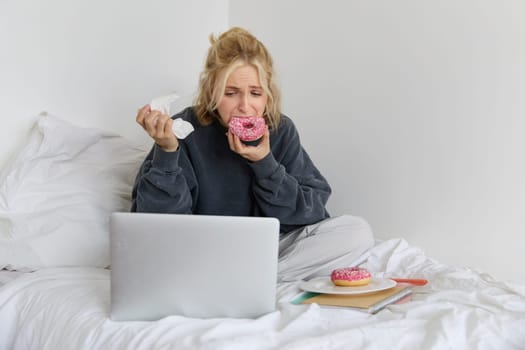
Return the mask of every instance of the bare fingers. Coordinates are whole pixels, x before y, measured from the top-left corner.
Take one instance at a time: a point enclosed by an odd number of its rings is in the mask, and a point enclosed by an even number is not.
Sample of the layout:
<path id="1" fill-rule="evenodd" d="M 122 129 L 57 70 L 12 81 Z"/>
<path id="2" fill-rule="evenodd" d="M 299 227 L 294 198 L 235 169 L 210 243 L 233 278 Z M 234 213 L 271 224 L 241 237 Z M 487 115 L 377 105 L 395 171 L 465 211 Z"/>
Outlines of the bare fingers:
<path id="1" fill-rule="evenodd" d="M 144 120 L 147 115 L 151 112 L 151 109 L 149 105 L 146 105 L 141 108 L 138 111 L 136 118 L 136 122 L 144 128 Z"/>
<path id="2" fill-rule="evenodd" d="M 151 110 L 150 106 L 147 105 L 139 109 L 136 119 L 137 123 L 147 132 L 150 137 L 154 139 L 157 144 L 166 151 L 175 151 L 178 147 L 178 141 L 173 133 L 172 128 L 173 120 L 168 115 L 156 110 Z"/>
<path id="3" fill-rule="evenodd" d="M 267 156 L 270 152 L 269 136 L 269 132 L 267 129 L 261 140 L 256 146 L 251 145 L 247 145 L 242 142 L 238 136 L 234 135 L 229 131 L 227 132 L 227 136 L 230 149 L 234 152 L 249 160 L 254 162 L 262 159 Z"/>

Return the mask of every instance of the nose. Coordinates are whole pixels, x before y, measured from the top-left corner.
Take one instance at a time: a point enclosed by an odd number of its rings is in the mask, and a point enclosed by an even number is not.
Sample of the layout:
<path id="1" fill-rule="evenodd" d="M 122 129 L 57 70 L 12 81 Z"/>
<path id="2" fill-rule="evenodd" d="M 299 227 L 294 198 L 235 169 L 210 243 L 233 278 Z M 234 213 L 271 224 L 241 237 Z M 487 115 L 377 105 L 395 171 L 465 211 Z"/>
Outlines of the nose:
<path id="1" fill-rule="evenodd" d="M 248 110 L 249 104 L 249 97 L 247 94 L 243 94 L 240 99 L 239 104 L 239 108 L 241 112 L 245 112 Z"/>

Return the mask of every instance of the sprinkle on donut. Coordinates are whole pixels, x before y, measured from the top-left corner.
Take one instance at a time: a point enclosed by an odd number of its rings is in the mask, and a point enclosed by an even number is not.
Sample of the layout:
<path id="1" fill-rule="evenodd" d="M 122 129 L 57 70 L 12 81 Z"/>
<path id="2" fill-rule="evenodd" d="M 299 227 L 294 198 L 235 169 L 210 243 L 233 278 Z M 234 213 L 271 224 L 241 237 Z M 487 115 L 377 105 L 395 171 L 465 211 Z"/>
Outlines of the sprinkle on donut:
<path id="1" fill-rule="evenodd" d="M 331 276 L 331 281 L 337 286 L 358 286 L 367 285 L 370 281 L 371 277 L 371 273 L 367 269 L 358 267 L 346 267 L 344 268 L 339 268 L 332 271 Z"/>
<path id="2" fill-rule="evenodd" d="M 263 117 L 232 117 L 229 122 L 229 128 L 232 133 L 237 136 L 244 141 L 253 141 L 258 139 L 263 136 L 266 130 L 266 125 L 265 121 Z"/>

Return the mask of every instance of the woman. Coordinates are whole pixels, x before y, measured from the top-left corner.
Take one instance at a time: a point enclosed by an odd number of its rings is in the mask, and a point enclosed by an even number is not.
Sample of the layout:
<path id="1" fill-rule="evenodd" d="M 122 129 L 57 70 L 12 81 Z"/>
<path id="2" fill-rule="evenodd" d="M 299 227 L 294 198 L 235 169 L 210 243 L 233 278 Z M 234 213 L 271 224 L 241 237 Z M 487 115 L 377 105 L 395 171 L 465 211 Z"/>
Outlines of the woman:
<path id="1" fill-rule="evenodd" d="M 146 105 L 139 110 L 136 120 L 156 142 L 138 173 L 132 195 L 132 211 L 146 212 L 275 217 L 279 219 L 281 232 L 279 271 L 280 279 L 284 281 L 301 279 L 330 273 L 331 268 L 351 264 L 374 243 L 371 231 L 365 220 L 349 216 L 330 218 L 325 208 L 331 189 L 328 183 L 315 166 L 301 145 L 298 133 L 292 121 L 280 112 L 280 94 L 275 82 L 272 59 L 264 45 L 243 28 L 233 28 L 216 38 L 210 37 L 211 44 L 200 80 L 195 106 L 187 108 L 172 118 Z M 229 125 L 231 119 L 263 116 L 267 127 L 258 145 L 247 145 L 231 132 Z M 170 129 L 175 118 L 180 118 L 192 124 L 195 131 L 180 141 Z"/>

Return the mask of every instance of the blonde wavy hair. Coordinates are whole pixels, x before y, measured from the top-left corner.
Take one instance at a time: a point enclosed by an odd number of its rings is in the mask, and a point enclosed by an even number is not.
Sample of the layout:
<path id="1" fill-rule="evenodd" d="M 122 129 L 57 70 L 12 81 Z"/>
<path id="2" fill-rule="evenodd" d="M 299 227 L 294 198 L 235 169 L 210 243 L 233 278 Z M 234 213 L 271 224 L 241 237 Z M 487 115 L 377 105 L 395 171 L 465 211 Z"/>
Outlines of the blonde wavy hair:
<path id="1" fill-rule="evenodd" d="M 256 68 L 262 88 L 268 96 L 266 107 L 263 116 L 270 129 L 277 127 L 281 119 L 280 98 L 280 92 L 275 82 L 275 76 L 273 68 L 273 61 L 266 47 L 254 36 L 244 29 L 237 27 L 233 27 L 216 38 L 212 33 L 209 39 L 211 45 L 208 52 L 204 68 L 200 76 L 197 96 L 194 105 L 194 109 L 201 125 L 209 125 L 214 119 L 219 118 L 217 108 L 223 97 L 227 81 L 231 73 L 237 68 L 248 63 Z"/>

